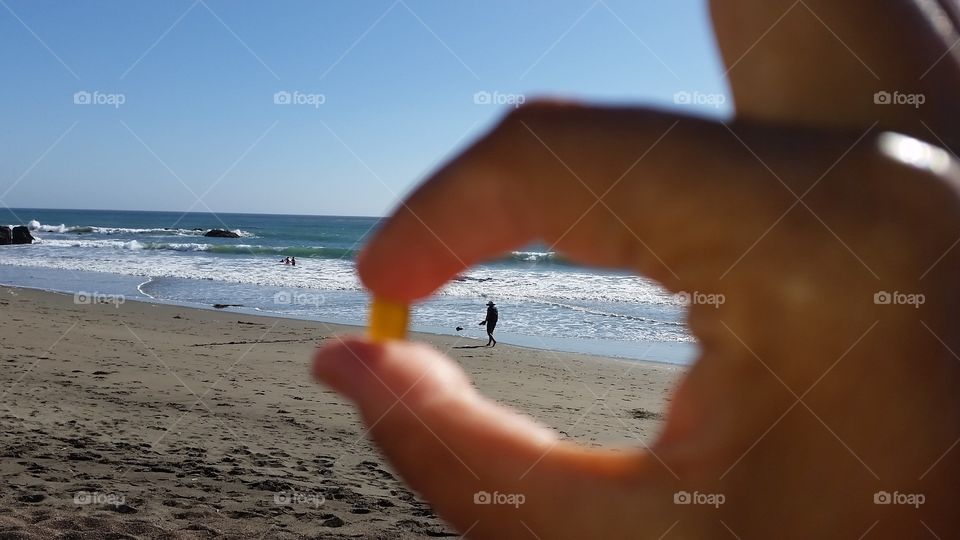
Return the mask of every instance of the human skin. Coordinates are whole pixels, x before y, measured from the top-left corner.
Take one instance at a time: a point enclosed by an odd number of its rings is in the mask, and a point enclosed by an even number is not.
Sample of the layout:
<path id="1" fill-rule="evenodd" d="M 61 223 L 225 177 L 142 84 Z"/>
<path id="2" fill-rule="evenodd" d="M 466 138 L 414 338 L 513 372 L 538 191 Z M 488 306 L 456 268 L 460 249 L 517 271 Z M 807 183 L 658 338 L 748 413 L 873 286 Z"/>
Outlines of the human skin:
<path id="1" fill-rule="evenodd" d="M 958 37 L 950 19 L 932 17 L 926 1 L 729 0 L 713 4 L 714 22 L 736 102 L 736 118 L 724 124 L 655 110 L 540 103 L 521 108 L 415 190 L 366 247 L 357 264 L 361 278 L 375 295 L 404 303 L 424 298 L 467 267 L 539 238 L 582 265 L 631 269 L 677 292 L 723 295 L 723 305 L 692 304 L 687 323 L 700 344 L 700 355 L 675 391 L 663 433 L 651 447 L 614 451 L 582 448 L 479 395 L 455 363 L 424 345 L 344 339 L 317 351 L 314 374 L 356 404 L 374 439 L 397 470 L 452 525 L 472 538 L 860 538 L 951 537 L 960 529 L 954 494 L 960 475 L 960 334 L 955 325 L 960 309 L 960 167 L 947 150 L 958 139 L 954 93 L 960 89 L 957 59 L 946 52 Z M 875 91 L 925 94 L 923 107 L 874 104 Z M 524 494 L 520 507 L 473 504 L 477 491 Z M 722 506 L 674 504 L 679 491 L 724 495 Z M 923 495 L 920 506 L 874 504 L 877 492 Z M 921 305 L 889 305 L 875 302 L 880 290 L 923 296 Z M 469 234 L 469 224 L 482 220 L 491 226 L 484 236 Z"/>

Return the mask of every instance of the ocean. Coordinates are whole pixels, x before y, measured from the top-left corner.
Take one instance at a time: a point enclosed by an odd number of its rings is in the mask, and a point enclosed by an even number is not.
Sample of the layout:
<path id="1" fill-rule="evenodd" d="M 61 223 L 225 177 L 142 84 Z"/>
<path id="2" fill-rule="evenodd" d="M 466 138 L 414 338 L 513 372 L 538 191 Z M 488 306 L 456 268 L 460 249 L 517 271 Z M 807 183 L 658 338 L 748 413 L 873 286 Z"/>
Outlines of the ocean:
<path id="1" fill-rule="evenodd" d="M 0 246 L 0 280 L 2 284 L 84 294 L 90 297 L 113 295 L 129 299 L 211 308 L 213 304 L 235 304 L 234 311 L 358 325 L 364 324 L 369 299 L 355 273 L 353 260 L 367 238 L 375 232 L 380 218 L 357 217 L 12 208 L 0 211 L 0 223 L 28 225 L 38 240 L 32 245 Z M 523 346 L 687 365 L 696 355 L 696 346 L 684 323 L 684 305 L 652 281 L 623 272 L 586 268 L 570 264 L 544 246 L 532 245 L 469 269 L 412 310 L 412 330 L 463 336 L 486 342 L 485 331 L 477 324 L 484 318 L 486 301 L 495 301 L 500 311 L 497 341 Z M 239 238 L 209 238 L 202 235 L 210 229 L 227 229 L 240 234 Z M 296 256 L 297 267 L 285 266 L 280 259 Z"/>

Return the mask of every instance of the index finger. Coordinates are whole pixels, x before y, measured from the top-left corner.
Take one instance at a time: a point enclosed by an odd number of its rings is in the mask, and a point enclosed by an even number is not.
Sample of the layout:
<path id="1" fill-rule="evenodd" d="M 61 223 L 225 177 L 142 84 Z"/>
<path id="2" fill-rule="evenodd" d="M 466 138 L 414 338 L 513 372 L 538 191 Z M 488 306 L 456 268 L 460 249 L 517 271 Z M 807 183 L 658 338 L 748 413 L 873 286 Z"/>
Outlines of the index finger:
<path id="1" fill-rule="evenodd" d="M 800 136 L 767 128 L 745 126 L 743 137 L 764 156 L 763 162 L 721 123 L 640 109 L 609 109 L 541 104 L 524 107 L 509 116 L 483 139 L 437 172 L 404 201 L 363 250 L 357 264 L 362 282 L 378 296 L 407 303 L 427 296 L 466 268 L 540 239 L 575 262 L 587 265 L 634 269 L 671 287 L 705 280 L 707 259 L 729 263 L 797 199 L 787 182 L 799 190 L 825 171 L 824 145 L 845 149 L 840 141 L 812 133 Z M 764 164 L 789 166 L 792 170 L 775 178 Z M 687 256 L 696 252 L 696 264 Z"/>

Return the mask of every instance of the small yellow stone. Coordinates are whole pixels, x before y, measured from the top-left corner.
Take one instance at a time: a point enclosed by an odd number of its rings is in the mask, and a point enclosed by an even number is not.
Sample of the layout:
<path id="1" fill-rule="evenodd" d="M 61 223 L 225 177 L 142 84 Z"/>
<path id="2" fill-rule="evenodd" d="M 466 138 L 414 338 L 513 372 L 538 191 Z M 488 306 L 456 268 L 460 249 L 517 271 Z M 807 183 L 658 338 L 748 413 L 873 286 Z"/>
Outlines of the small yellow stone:
<path id="1" fill-rule="evenodd" d="M 375 297 L 371 304 L 369 318 L 368 335 L 371 340 L 380 342 L 390 340 L 402 340 L 406 338 L 407 328 L 409 317 L 409 309 L 408 305 L 381 299 Z"/>

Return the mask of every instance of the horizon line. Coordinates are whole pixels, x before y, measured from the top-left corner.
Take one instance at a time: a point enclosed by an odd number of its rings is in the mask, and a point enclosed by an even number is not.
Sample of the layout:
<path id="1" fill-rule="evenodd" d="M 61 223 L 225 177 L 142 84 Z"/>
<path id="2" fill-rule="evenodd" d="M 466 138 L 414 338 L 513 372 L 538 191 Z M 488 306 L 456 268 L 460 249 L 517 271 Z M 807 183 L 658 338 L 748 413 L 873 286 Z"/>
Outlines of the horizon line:
<path id="1" fill-rule="evenodd" d="M 181 213 L 185 215 L 246 215 L 269 216 L 304 217 L 352 217 L 361 218 L 384 219 L 390 216 L 361 215 L 353 214 L 300 214 L 296 213 L 290 214 L 262 212 L 237 212 L 233 211 L 215 212 L 205 212 L 174 210 L 115 209 L 99 208 L 62 208 L 50 207 L 46 208 L 38 207 L 23 207 L 6 206 L 0 208 L 0 212 L 14 213 L 16 211 L 28 211 L 32 210 L 47 211 L 77 211 L 100 212 L 132 212 L 155 213 Z"/>

